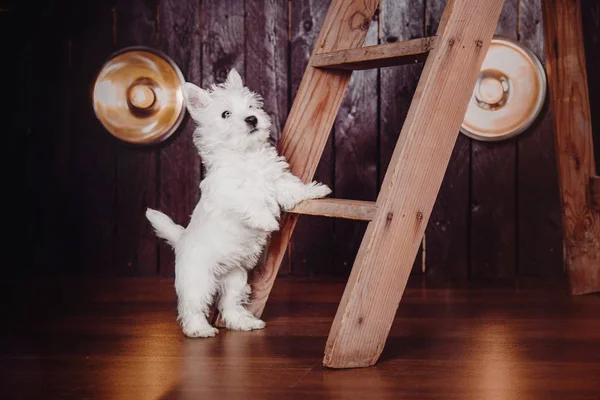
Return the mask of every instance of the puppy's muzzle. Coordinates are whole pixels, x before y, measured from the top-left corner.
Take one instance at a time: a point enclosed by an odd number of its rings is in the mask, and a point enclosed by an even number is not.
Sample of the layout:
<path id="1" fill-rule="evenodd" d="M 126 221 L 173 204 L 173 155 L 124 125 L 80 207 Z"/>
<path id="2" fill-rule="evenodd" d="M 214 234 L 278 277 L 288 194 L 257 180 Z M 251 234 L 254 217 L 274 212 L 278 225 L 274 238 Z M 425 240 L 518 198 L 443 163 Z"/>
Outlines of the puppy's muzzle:
<path id="1" fill-rule="evenodd" d="M 250 116 L 246 118 L 245 117 L 245 121 L 248 125 L 250 127 L 253 129 L 255 129 L 258 123 L 258 120 L 256 116 Z"/>

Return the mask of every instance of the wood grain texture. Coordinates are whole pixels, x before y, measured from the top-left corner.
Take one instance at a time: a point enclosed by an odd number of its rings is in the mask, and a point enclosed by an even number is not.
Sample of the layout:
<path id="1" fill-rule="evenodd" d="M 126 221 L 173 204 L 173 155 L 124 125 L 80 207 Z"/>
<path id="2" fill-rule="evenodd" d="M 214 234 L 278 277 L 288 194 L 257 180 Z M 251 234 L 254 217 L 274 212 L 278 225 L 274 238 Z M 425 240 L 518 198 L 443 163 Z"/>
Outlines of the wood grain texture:
<path id="1" fill-rule="evenodd" d="M 378 77 L 378 70 L 358 71 L 353 73 L 340 108 L 334 127 L 335 181 L 334 185 L 337 197 L 347 199 L 375 201 L 377 197 L 378 177 Z M 367 223 L 339 219 L 334 221 L 334 263 L 332 273 L 337 276 L 348 276 L 364 234 Z M 378 43 L 379 20 L 377 15 L 375 15 L 367 33 L 364 45 L 373 45 Z"/>
<path id="2" fill-rule="evenodd" d="M 218 2 L 208 1 L 203 3 L 202 13 L 203 17 L 202 26 L 202 83 L 205 87 L 215 83 L 221 83 L 225 81 L 230 70 L 235 67 L 240 74 L 245 79 L 245 59 L 244 36 L 245 29 L 244 10 L 241 2 L 228 1 Z"/>
<path id="3" fill-rule="evenodd" d="M 453 399 L 558 399 L 597 400 L 600 390 L 600 322 L 596 316 L 600 301 L 599 296 L 585 296 L 572 301 L 564 288 L 482 287 L 426 287 L 420 279 L 410 281 L 403 301 L 400 305 L 381 363 L 377 367 L 358 370 L 332 371 L 318 365 L 337 302 L 344 288 L 343 282 L 285 278 L 274 289 L 266 317 L 269 328 L 258 332 L 234 332 L 222 330 L 215 339 L 185 339 L 174 317 L 175 298 L 171 279 L 132 279 L 81 281 L 50 280 L 44 283 L 29 279 L 26 285 L 4 280 L 0 282 L 1 304 L 4 325 L 0 335 L 0 398 L 30 400 L 63 398 L 72 399 L 234 399 L 254 400 L 339 399 L 389 400 L 400 398 L 434 400 L 443 396 Z M 38 319 L 26 317 L 40 311 Z"/>
<path id="4" fill-rule="evenodd" d="M 94 114 L 92 103 L 92 91 L 94 82 L 99 69 L 116 49 L 113 30 L 114 15 L 112 3 L 98 0 L 84 3 L 74 1 L 71 8 L 73 18 L 70 32 L 73 93 L 73 106 L 71 112 L 72 146 L 72 166 L 74 174 L 73 200 L 76 244 L 72 250 L 77 254 L 78 263 L 86 268 L 86 273 L 102 275 L 118 274 L 114 262 L 113 240 L 116 222 L 115 197 L 115 188 L 117 141 L 103 127 Z"/>
<path id="5" fill-rule="evenodd" d="M 403 292 L 438 192 L 475 83 L 495 29 L 503 4 L 502 0 L 479 2 L 464 0 L 449 0 L 438 30 L 436 45 L 429 56 L 393 155 L 378 198 L 378 209 L 367 230 L 331 329 L 325 350 L 324 365 L 335 368 L 363 367 L 375 364 L 381 354 Z M 432 108 L 438 111 L 431 115 Z"/>
<path id="6" fill-rule="evenodd" d="M 156 172 L 138 165 L 152 149 L 132 148 L 112 139 L 98 123 L 89 107 L 92 78 L 111 52 L 127 44 L 148 43 L 152 30 L 156 30 L 159 49 L 172 42 L 171 54 L 179 54 L 178 64 L 190 58 L 200 66 L 199 48 L 201 27 L 188 29 L 186 20 L 221 18 L 211 10 L 210 15 L 200 9 L 205 5 L 210 10 L 231 2 L 247 12 L 243 28 L 237 23 L 235 29 L 244 31 L 245 45 L 235 56 L 257 61 L 244 63 L 246 82 L 265 94 L 268 109 L 275 117 L 274 135 L 284 122 L 283 86 L 287 87 L 286 100 L 297 88 L 322 22 L 328 1 L 245 0 L 175 2 L 184 18 L 158 15 L 157 29 L 152 26 L 152 0 L 113 0 L 102 4 L 94 2 L 88 11 L 82 2 L 51 0 L 38 7 L 27 1 L 16 2 L 0 13 L 0 26 L 6 37 L 4 75 L 10 77 L 4 92 L 11 100 L 2 123 L 5 135 L 16 141 L 14 148 L 22 164 L 10 164 L 11 209 L 28 216 L 29 221 L 19 224 L 23 236 L 32 238 L 27 266 L 18 270 L 72 273 L 85 270 L 103 275 L 151 274 L 155 267 L 143 268 L 151 263 L 155 238 L 139 211 L 153 196 L 144 186 L 155 185 L 154 202 L 161 209 L 160 197 L 168 196 L 167 213 L 180 214 L 178 222 L 186 224 L 197 197 L 197 179 L 187 176 L 200 163 L 189 139 L 190 130 L 185 125 L 165 147 L 190 146 L 172 158 L 162 151 L 165 174 L 160 173 L 161 159 L 155 163 Z M 519 274 L 535 277 L 563 277 L 560 245 L 561 225 L 550 203 L 557 203 L 557 178 L 553 180 L 548 133 L 551 115 L 548 107 L 531 130 L 517 138 L 516 167 L 517 261 Z M 470 156 L 469 139 L 460 134 L 427 229 L 427 276 L 436 281 L 468 279 L 469 253 L 468 233 L 470 217 L 469 194 Z M 334 274 L 335 255 L 341 253 L 334 245 L 334 232 L 333 225 L 338 223 L 327 218 L 300 217 L 301 226 L 306 221 L 306 231 L 297 230 L 294 266 L 298 274 Z M 592 73 L 600 61 L 600 1 L 582 0 L 582 12 L 591 111 L 598 108 L 600 74 Z M 542 21 L 540 14 L 542 0 L 520 0 L 518 25 L 522 43 L 540 54 Z M 422 23 L 421 0 L 390 2 L 387 8 L 408 7 L 408 11 L 388 23 L 393 30 L 404 29 L 401 18 L 408 18 L 413 25 Z M 334 169 L 341 163 L 329 139 L 316 177 L 336 187 Z M 425 30 L 405 37 L 434 36 L 445 0 L 426 0 Z M 280 44 L 282 30 L 287 30 L 287 15 L 280 14 L 288 5 L 297 11 L 291 21 L 289 53 Z M 172 275 L 172 250 L 160 243 L 164 275 Z M 397 89 L 382 78 L 381 90 L 404 101 L 404 96 L 415 90 Z M 98 256 L 115 261 L 97 268 L 77 262 Z M 100 140 L 103 146 L 87 145 L 86 152 L 79 151 L 81 140 L 88 141 Z M 600 124 L 600 113 L 591 113 L 593 128 Z M 419 67 L 411 66 L 382 70 L 381 78 L 392 71 Z M 372 144 L 360 134 L 355 138 L 357 143 Z M 201 82 L 199 66 L 193 70 L 197 84 Z M 97 189 L 87 179 L 99 177 Z M 277 62 L 289 63 L 288 69 L 276 67 Z M 290 271 L 289 261 L 279 271 Z M 22 262 L 21 255 L 14 251 L 17 262 Z M 211 24 L 227 23 L 224 17 Z M 107 204 L 109 211 L 97 210 Z M 394 108 L 388 113 L 397 119 Z M 596 155 L 600 140 L 595 139 Z M 387 149 L 396 142 L 390 139 Z M 162 184 L 170 191 L 161 191 Z"/>
<path id="7" fill-rule="evenodd" d="M 466 281 L 469 277 L 470 255 L 470 191 L 471 139 L 459 133 L 456 141 L 449 164 L 426 230 L 426 273 L 429 281 Z M 447 0 L 427 0 L 426 15 L 426 36 L 435 36 Z"/>
<path id="8" fill-rule="evenodd" d="M 302 217 L 292 216 L 298 219 L 296 229 L 289 246 L 289 265 L 284 263 L 283 268 L 289 267 L 294 275 L 328 274 L 332 271 L 334 259 L 333 243 L 334 231 L 334 221 L 324 217 Z M 295 100 L 299 87 L 327 13 L 328 8 L 331 4 L 331 0 L 295 0 L 290 3 L 290 36 L 291 102 Z M 314 179 L 327 185 L 335 192 L 334 181 L 333 135 L 329 135 L 318 164 Z"/>
<path id="9" fill-rule="evenodd" d="M 422 64 L 415 65 L 405 65 L 393 68 L 385 68 L 380 71 L 380 115 L 379 160 L 379 184 L 383 180 L 406 117 L 423 68 Z M 416 0 L 401 2 L 390 0 L 382 0 L 380 18 L 381 24 L 381 43 L 392 43 L 426 36 L 423 17 L 425 10 L 425 0 Z M 413 273 L 422 273 L 423 265 L 421 248 L 418 253 L 414 260 Z"/>
<path id="10" fill-rule="evenodd" d="M 353 220 L 368 221 L 372 220 L 377 207 L 375 201 L 368 201 L 327 198 L 326 199 L 306 200 L 299 204 L 289 212 L 296 214 L 302 214 L 324 216 L 336 218 L 341 218 Z"/>
<path id="11" fill-rule="evenodd" d="M 512 140 L 494 143 L 473 140 L 471 148 L 471 244 L 471 277 L 475 279 L 513 279 L 516 274 L 516 252 L 517 246 L 516 229 L 516 142 Z M 513 38 L 517 37 L 518 13 L 518 0 L 506 0 L 498 24 L 496 34 Z"/>
<path id="12" fill-rule="evenodd" d="M 280 144 L 281 152 L 289 162 L 291 172 L 306 182 L 312 180 L 325 145 L 350 78 L 349 73 L 332 73 L 308 67 L 303 77 L 283 132 Z M 329 9 L 319 37 L 315 43 L 314 53 L 333 51 L 338 49 L 358 47 L 364 42 L 368 27 L 378 5 L 378 1 L 364 1 L 334 0 Z M 296 217 L 288 215 L 282 218 L 280 232 L 273 235 L 264 265 L 254 271 L 252 279 L 252 298 L 249 308 L 257 317 L 261 315 L 276 276 L 290 237 L 296 222 Z"/>
<path id="13" fill-rule="evenodd" d="M 157 160 L 158 150 L 154 147 L 135 147 L 120 142 L 117 150 L 116 195 L 116 213 L 117 223 L 114 237 L 115 255 L 115 262 L 120 274 L 143 276 L 156 275 L 158 271 L 157 260 L 158 243 L 154 232 L 145 217 L 146 207 L 157 208 Z M 157 0 L 116 0 L 115 12 L 117 45 L 120 49 L 131 46 L 157 46 Z"/>
<path id="14" fill-rule="evenodd" d="M 194 126 L 192 119 L 186 116 L 178 130 L 167 142 L 162 144 L 160 150 L 158 158 L 158 187 L 159 193 L 158 208 L 167 214 L 177 223 L 187 226 L 190 217 L 199 197 L 200 161 L 192 141 Z M 160 0 L 158 8 L 160 47 L 180 68 L 186 80 L 201 85 L 201 61 L 202 53 L 200 31 L 200 2 L 192 0 Z M 159 251 L 159 273 L 163 276 L 172 276 L 174 272 L 174 255 L 172 249 L 160 240 Z"/>
<path id="15" fill-rule="evenodd" d="M 588 199 L 590 177 L 595 175 L 595 165 L 592 138 L 592 131 L 587 83 L 587 77 L 581 25 L 581 5 L 579 1 L 563 0 L 545 0 L 542 4 L 543 8 L 547 66 L 555 129 L 555 137 L 561 193 L 565 259 L 573 295 L 600 291 L 600 213 L 592 211 Z"/>
<path id="16" fill-rule="evenodd" d="M 596 212 L 600 211 L 600 177 L 596 176 L 590 178 L 590 197 L 591 205 L 592 209 L 596 211 Z"/>
<path id="17" fill-rule="evenodd" d="M 435 37 L 427 37 L 388 43 L 377 45 L 366 45 L 361 48 L 339 51 L 317 55 L 312 59 L 311 64 L 314 67 L 329 69 L 360 70 L 385 67 L 415 63 L 425 61 L 427 55 L 434 45 Z"/>
<path id="18" fill-rule="evenodd" d="M 270 115 L 273 123 L 272 130 L 272 137 L 278 142 L 287 117 L 289 108 L 288 89 L 289 84 L 288 79 L 289 64 L 288 59 L 288 2 L 284 0 L 246 0 L 245 4 L 246 10 L 245 26 L 246 33 L 245 52 L 246 61 L 245 84 L 251 89 L 261 94 L 264 99 L 264 108 Z"/>
<path id="19" fill-rule="evenodd" d="M 518 275 L 539 276 L 545 278 L 562 278 L 564 274 L 562 251 L 562 234 L 560 218 L 560 205 L 552 117 L 548 99 L 539 118 L 529 130 L 517 138 L 517 201 L 518 229 L 517 233 L 518 243 Z M 543 36 L 543 20 L 541 6 L 542 0 L 521 0 L 519 6 L 519 39 L 522 44 L 536 54 L 541 60 L 545 60 Z"/>
<path id="20" fill-rule="evenodd" d="M 580 0 L 582 9 L 582 25 L 586 56 L 588 88 L 591 111 L 600 109 L 600 74 L 595 73 L 598 65 L 600 65 L 600 2 L 593 0 Z M 594 112 L 591 116 L 593 131 L 593 137 L 596 166 L 596 174 L 600 176 L 600 113 Z"/>
<path id="21" fill-rule="evenodd" d="M 333 263 L 333 221 L 323 217 L 301 217 L 295 230 L 297 234 L 293 236 L 288 248 L 290 257 L 282 267 L 288 267 L 296 275 L 305 275 L 320 271 L 326 273 L 331 271 Z M 295 99 L 298 89 L 326 15 L 330 1 L 296 1 L 290 3 L 290 101 Z M 315 179 L 328 185 L 333 189 L 333 162 L 333 137 L 330 136 L 325 146 L 315 174 Z"/>

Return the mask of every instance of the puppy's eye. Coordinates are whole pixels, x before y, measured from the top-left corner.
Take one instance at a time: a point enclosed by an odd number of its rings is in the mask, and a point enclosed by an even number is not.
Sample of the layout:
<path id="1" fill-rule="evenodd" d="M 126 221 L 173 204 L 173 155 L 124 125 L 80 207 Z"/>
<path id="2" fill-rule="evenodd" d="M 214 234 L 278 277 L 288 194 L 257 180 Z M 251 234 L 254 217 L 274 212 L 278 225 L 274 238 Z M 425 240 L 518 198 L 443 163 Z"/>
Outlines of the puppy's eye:
<path id="1" fill-rule="evenodd" d="M 250 110 L 251 109 L 252 109 L 256 108 L 252 105 L 249 105 Z"/>
<path id="2" fill-rule="evenodd" d="M 222 114 L 222 118 L 225 119 L 229 118 L 231 116 L 231 112 L 229 111 L 224 111 Z"/>

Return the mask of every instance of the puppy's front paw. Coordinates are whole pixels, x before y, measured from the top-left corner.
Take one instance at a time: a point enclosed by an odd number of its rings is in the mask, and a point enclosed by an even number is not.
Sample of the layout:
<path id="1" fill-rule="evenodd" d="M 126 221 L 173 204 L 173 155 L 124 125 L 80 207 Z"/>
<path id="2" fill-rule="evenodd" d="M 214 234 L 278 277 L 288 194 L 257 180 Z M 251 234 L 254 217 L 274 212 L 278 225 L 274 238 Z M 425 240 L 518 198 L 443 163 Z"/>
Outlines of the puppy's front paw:
<path id="1" fill-rule="evenodd" d="M 279 231 L 279 223 L 273 215 L 269 214 L 264 215 L 258 216 L 249 220 L 248 222 L 251 227 L 256 229 L 260 229 L 268 232 Z"/>
<path id="2" fill-rule="evenodd" d="M 266 222 L 263 229 L 269 232 L 278 231 L 280 227 L 279 222 L 274 218 L 272 218 L 267 221 Z"/>
<path id="3" fill-rule="evenodd" d="M 196 314 L 188 317 L 181 320 L 181 324 L 183 329 L 183 333 L 188 337 L 193 338 L 205 338 L 214 337 L 218 333 L 218 329 L 210 325 L 204 316 Z"/>
<path id="4" fill-rule="evenodd" d="M 188 337 L 193 338 L 207 338 L 216 336 L 218 332 L 218 329 L 211 326 L 188 326 L 183 329 L 184 334 Z"/>
<path id="5" fill-rule="evenodd" d="M 243 313 L 238 313 L 234 314 L 229 314 L 223 318 L 227 328 L 233 330 L 246 331 L 263 329 L 266 325 L 265 322 L 255 317 L 251 314 Z"/>
<path id="6" fill-rule="evenodd" d="M 308 196 L 307 199 L 316 199 L 325 197 L 330 194 L 332 193 L 332 191 L 328 186 L 321 183 L 313 182 L 307 187 Z"/>

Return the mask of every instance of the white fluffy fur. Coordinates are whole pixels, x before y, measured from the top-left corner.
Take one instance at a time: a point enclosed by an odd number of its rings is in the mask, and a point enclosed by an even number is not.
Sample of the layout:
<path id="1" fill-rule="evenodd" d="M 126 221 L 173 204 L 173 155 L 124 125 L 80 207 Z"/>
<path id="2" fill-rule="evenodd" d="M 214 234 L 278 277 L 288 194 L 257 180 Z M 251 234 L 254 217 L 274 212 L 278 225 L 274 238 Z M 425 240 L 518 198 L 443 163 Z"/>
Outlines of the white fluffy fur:
<path id="1" fill-rule="evenodd" d="M 222 319 L 227 328 L 238 330 L 262 329 L 266 324 L 244 308 L 250 294 L 250 287 L 247 282 L 248 271 L 254 268 L 271 232 L 279 229 L 280 209 L 288 210 L 304 200 L 324 197 L 332 191 L 327 186 L 317 183 L 304 184 L 288 171 L 288 164 L 268 143 L 270 119 L 262 109 L 262 99 L 243 85 L 240 75 L 232 69 L 225 83 L 205 90 L 186 82 L 184 89 L 187 109 L 197 124 L 194 141 L 206 170 L 205 178 L 201 181 L 201 199 L 195 208 L 189 224 L 185 230 L 159 211 L 148 209 L 146 215 L 160 237 L 168 241 L 176 252 L 175 286 L 178 297 L 178 318 L 185 334 L 190 337 L 213 337 L 218 331 L 207 322 L 207 314 L 216 294 Z M 252 116 L 256 117 L 256 126 L 246 119 Z"/>

